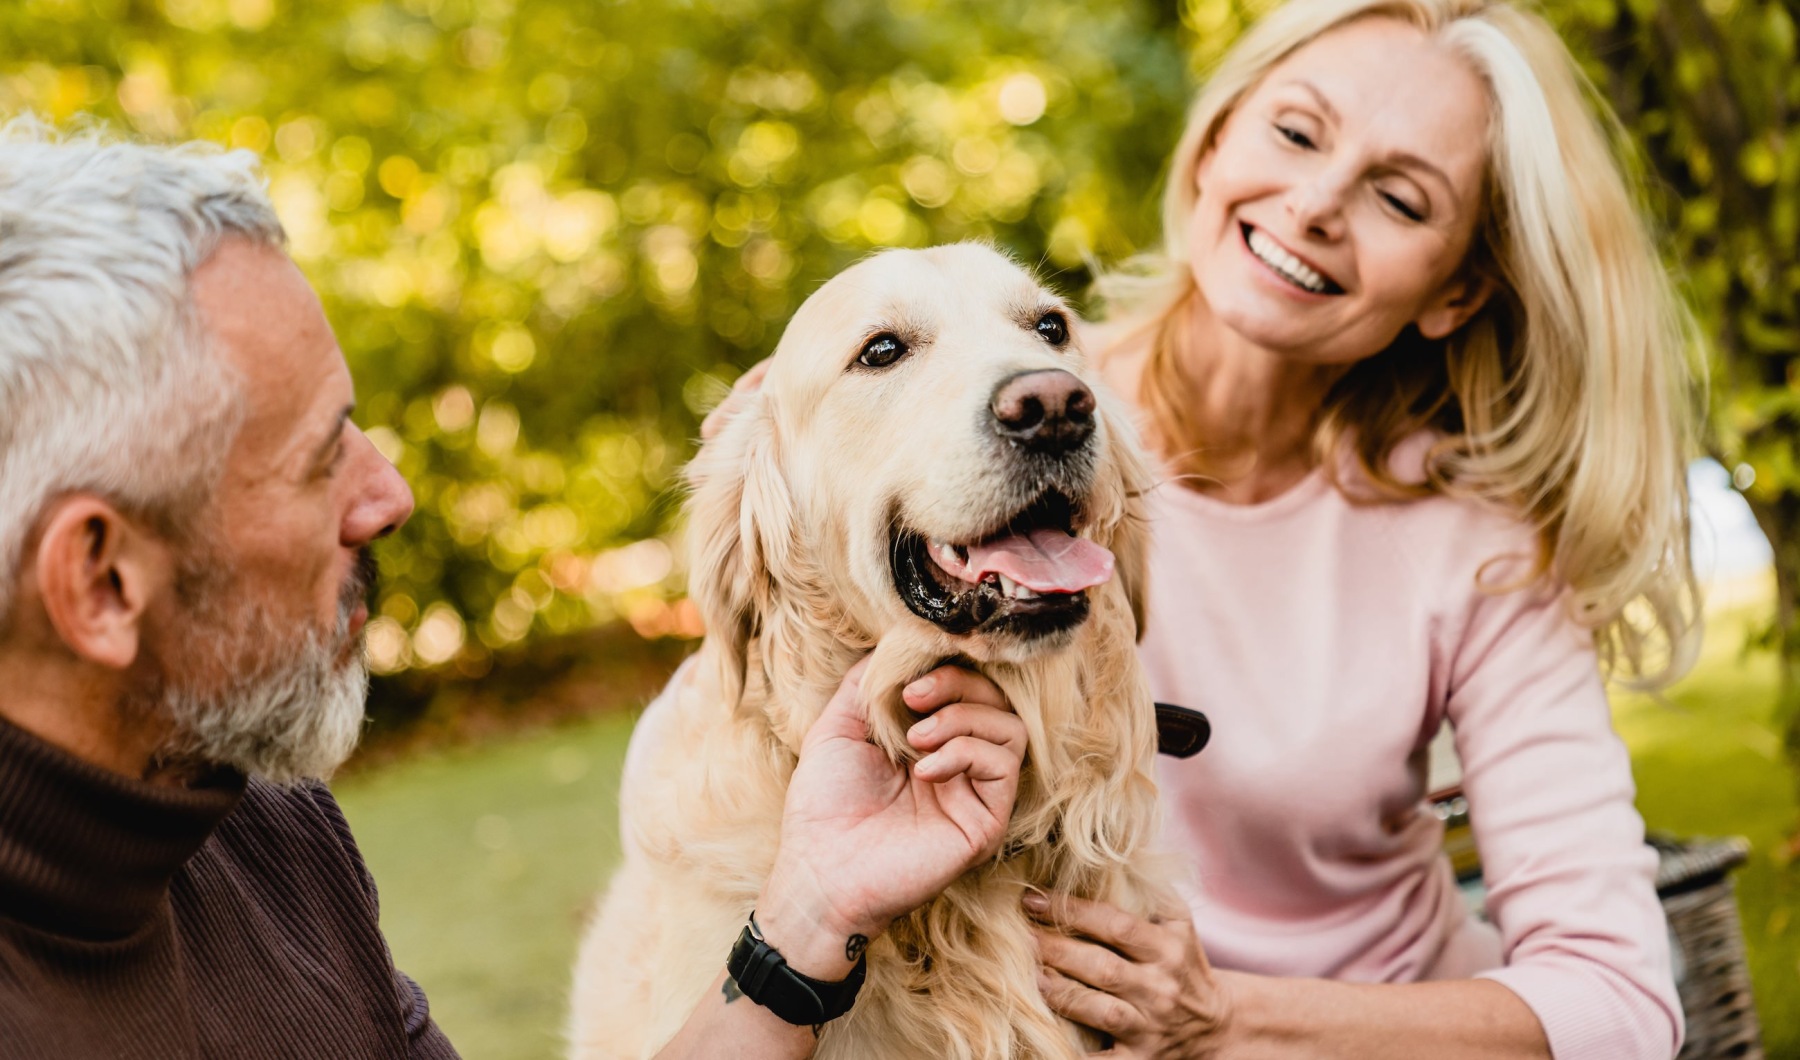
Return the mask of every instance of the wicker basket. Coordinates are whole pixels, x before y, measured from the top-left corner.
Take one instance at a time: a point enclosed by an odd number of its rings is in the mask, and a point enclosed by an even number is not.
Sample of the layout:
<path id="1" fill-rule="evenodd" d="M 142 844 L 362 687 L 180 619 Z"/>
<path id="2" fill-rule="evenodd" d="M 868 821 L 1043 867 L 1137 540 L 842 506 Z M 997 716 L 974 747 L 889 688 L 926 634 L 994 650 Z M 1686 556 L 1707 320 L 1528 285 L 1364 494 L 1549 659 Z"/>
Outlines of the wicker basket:
<path id="1" fill-rule="evenodd" d="M 1650 839 L 1661 857 L 1657 885 L 1670 926 L 1676 983 L 1687 1023 L 1686 1040 L 1677 1060 L 1761 1060 L 1764 1056 L 1730 871 L 1745 862 L 1750 846 L 1744 839 L 1680 842 L 1662 836 Z"/>
<path id="2" fill-rule="evenodd" d="M 1676 1060 L 1764 1060 L 1731 872 L 1748 858 L 1749 844 L 1742 839 L 1680 841 L 1664 836 L 1651 836 L 1650 843 L 1660 857 L 1656 888 L 1669 922 L 1673 968 L 1686 1023 L 1685 1043 Z M 1458 788 L 1437 792 L 1431 797 L 1437 815 L 1446 823 L 1445 848 L 1472 908 L 1480 912 L 1483 898 L 1479 861 L 1469 826 L 1468 805 Z"/>

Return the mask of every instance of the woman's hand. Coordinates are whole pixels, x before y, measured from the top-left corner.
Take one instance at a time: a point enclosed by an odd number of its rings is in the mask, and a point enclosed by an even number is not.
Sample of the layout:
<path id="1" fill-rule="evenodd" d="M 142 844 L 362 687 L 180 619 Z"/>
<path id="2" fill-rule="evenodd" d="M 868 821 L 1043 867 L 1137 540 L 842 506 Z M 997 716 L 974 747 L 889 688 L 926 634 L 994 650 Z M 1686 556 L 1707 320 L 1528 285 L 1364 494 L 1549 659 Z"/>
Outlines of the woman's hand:
<path id="1" fill-rule="evenodd" d="M 867 741 L 867 722 L 857 705 L 863 663 L 854 668 L 806 736 L 787 792 L 779 851 L 756 914 L 768 940 L 800 971 L 818 978 L 840 979 L 866 944 L 895 919 L 931 899 L 972 866 L 995 855 L 1012 812 L 1027 738 L 1025 728 L 994 683 L 971 671 L 945 666 L 912 683 L 903 694 L 909 709 L 929 715 L 908 731 L 909 744 L 927 754 L 908 771 Z"/>
<path id="2" fill-rule="evenodd" d="M 1108 904 L 1061 895 L 1026 894 L 1025 908 L 1041 922 L 1059 925 L 1080 937 L 1071 937 L 1048 927 L 1039 929 L 1040 987 L 1052 1011 L 1113 1037 L 1113 1047 L 1099 1055 L 1118 1058 L 1207 1058 L 1223 1054 L 1230 1012 L 1229 997 L 1212 971 L 1188 919 L 1144 920 Z"/>

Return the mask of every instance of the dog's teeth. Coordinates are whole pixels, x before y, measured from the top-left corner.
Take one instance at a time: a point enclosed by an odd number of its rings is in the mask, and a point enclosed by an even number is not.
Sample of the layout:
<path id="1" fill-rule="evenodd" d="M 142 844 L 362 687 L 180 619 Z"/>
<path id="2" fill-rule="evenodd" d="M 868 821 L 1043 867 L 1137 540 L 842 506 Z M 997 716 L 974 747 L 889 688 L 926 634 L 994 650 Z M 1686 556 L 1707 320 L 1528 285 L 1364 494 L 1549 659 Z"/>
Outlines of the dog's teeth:
<path id="1" fill-rule="evenodd" d="M 1032 590 L 1019 584 L 1004 574 L 996 574 L 1002 595 L 1010 599 L 1019 600 L 1033 598 L 1039 595 Z"/>
<path id="2" fill-rule="evenodd" d="M 928 541 L 928 549 L 933 558 L 948 570 L 958 569 L 966 565 L 966 560 L 959 558 L 954 547 L 945 543 L 937 541 Z"/>

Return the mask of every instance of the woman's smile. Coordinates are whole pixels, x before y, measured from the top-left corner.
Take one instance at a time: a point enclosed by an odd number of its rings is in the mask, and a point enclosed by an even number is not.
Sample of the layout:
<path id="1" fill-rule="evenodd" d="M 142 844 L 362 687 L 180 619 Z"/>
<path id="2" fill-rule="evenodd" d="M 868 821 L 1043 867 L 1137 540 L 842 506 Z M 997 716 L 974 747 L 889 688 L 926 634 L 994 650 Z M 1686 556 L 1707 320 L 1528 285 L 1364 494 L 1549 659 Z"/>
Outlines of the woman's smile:
<path id="1" fill-rule="evenodd" d="M 1279 290 L 1311 301 L 1343 295 L 1346 290 L 1335 279 L 1312 263 L 1293 253 L 1263 229 L 1247 222 L 1238 221 L 1243 247 L 1265 270 L 1279 281 Z"/>
<path id="2" fill-rule="evenodd" d="M 1201 154 L 1194 174 L 1197 197 L 1189 220 L 1190 264 L 1200 296 L 1232 338 L 1296 364 L 1351 364 L 1387 348 L 1409 324 L 1439 337 L 1453 329 L 1481 304 L 1459 270 L 1474 238 L 1486 168 L 1486 138 L 1468 131 L 1487 129 L 1490 119 L 1484 83 L 1461 57 L 1417 28 L 1384 18 L 1348 25 L 1282 59 L 1238 102 Z"/>

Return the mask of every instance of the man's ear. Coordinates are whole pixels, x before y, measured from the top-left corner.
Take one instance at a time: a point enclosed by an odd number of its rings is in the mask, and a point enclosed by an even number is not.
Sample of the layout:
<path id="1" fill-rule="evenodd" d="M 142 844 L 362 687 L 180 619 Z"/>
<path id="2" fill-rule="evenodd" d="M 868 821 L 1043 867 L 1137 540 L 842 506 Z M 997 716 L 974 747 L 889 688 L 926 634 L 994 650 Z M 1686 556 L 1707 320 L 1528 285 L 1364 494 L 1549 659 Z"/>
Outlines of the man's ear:
<path id="1" fill-rule="evenodd" d="M 144 619 L 152 600 L 171 584 L 173 560 L 166 545 L 98 497 L 78 493 L 55 502 L 44 520 L 33 554 L 32 574 L 37 594 L 49 622 L 68 649 L 86 661 L 115 670 L 129 669 L 138 656 Z"/>
<path id="2" fill-rule="evenodd" d="M 1494 293 L 1495 284 L 1488 276 L 1473 269 L 1466 269 L 1448 283 L 1428 304 L 1415 321 L 1418 330 L 1423 337 L 1434 341 L 1442 339 L 1453 333 L 1477 313 Z"/>

